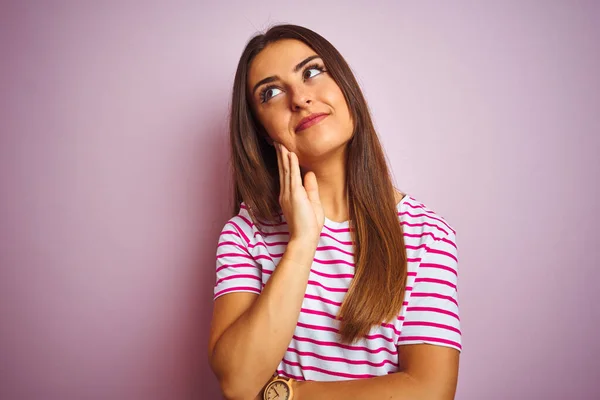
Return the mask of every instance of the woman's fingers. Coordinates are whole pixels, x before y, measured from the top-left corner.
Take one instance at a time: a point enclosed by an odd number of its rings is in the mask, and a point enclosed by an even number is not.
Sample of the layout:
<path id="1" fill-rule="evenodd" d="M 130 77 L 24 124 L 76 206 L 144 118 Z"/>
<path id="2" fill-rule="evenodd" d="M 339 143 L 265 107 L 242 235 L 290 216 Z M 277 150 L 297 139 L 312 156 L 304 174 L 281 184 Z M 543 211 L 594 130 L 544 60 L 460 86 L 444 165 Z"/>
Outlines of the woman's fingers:
<path id="1" fill-rule="evenodd" d="M 283 197 L 287 196 L 291 197 L 291 195 L 298 187 L 302 187 L 302 180 L 298 158 L 295 153 L 289 151 L 284 145 L 276 143 L 275 146 L 277 150 L 277 156 L 280 180 L 280 196 Z"/>
<path id="2" fill-rule="evenodd" d="M 298 159 L 295 153 L 290 152 L 290 186 L 292 191 L 295 192 L 299 185 L 301 185 L 301 179 Z"/>
<path id="3" fill-rule="evenodd" d="M 295 153 L 291 152 L 283 145 L 279 143 L 275 143 L 277 153 L 280 182 L 280 191 L 279 202 L 283 213 L 288 224 L 291 237 L 310 237 L 313 233 L 318 237 L 323 226 L 324 216 L 319 197 L 319 190 L 316 175 L 312 172 L 307 172 L 303 181 L 298 157 Z"/>
<path id="4" fill-rule="evenodd" d="M 290 191 L 290 168 L 289 155 L 288 157 L 289 152 L 285 146 L 281 145 L 280 149 L 281 153 L 281 157 L 283 172 L 283 192 L 284 196 L 289 195 Z"/>
<path id="5" fill-rule="evenodd" d="M 281 148 L 279 143 L 275 142 L 274 146 L 276 150 L 278 167 L 278 172 L 280 184 L 280 198 L 283 194 L 284 184 L 284 176 L 282 163 L 281 156 Z"/>

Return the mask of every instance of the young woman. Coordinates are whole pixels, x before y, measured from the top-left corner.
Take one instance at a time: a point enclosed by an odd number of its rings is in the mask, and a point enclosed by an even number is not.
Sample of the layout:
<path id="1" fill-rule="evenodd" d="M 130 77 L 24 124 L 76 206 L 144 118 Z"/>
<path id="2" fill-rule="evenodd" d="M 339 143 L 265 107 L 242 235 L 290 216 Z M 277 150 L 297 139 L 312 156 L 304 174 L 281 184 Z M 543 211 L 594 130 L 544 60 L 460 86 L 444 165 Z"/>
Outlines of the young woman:
<path id="1" fill-rule="evenodd" d="M 209 361 L 227 399 L 453 399 L 456 388 L 461 340 L 457 296 L 457 252 L 454 229 L 442 218 L 411 196 L 396 191 L 392 184 L 386 161 L 363 95 L 346 61 L 327 40 L 307 28 L 281 24 L 250 40 L 240 58 L 234 82 L 230 126 L 234 191 L 234 213 L 222 230 L 218 243 L 214 310 L 209 343 Z"/>

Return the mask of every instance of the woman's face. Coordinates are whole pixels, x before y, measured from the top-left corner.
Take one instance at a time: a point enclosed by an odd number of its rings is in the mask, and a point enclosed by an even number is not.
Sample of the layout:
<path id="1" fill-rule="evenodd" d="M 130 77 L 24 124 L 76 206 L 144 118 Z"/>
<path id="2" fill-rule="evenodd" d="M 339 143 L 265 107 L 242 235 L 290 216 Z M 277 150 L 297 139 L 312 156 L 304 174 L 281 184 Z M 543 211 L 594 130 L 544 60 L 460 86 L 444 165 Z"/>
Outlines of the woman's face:
<path id="1" fill-rule="evenodd" d="M 298 40 L 285 39 L 272 43 L 266 47 L 255 57 L 250 66 L 248 74 L 248 88 L 252 102 L 251 106 L 257 118 L 271 139 L 282 144 L 297 155 L 301 164 L 305 165 L 345 146 L 352 136 L 353 125 L 349 109 L 342 91 L 328 73 L 323 61 L 310 47 Z M 314 120 L 312 125 L 299 125 L 305 117 L 324 114 Z"/>

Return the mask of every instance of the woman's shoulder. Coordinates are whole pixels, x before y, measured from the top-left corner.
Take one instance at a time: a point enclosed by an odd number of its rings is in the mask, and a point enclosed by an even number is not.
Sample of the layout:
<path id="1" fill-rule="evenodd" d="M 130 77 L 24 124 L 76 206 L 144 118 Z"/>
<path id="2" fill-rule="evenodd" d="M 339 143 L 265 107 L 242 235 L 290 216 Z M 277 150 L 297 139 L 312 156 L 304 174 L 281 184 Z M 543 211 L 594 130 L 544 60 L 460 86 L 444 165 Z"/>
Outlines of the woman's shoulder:
<path id="1" fill-rule="evenodd" d="M 453 236 L 456 232 L 446 219 L 431 208 L 411 195 L 401 193 L 401 199 L 397 204 L 398 215 L 402 224 L 405 235 L 412 236 L 416 235 L 423 236 L 429 235 L 434 240 L 449 236 Z"/>
<path id="2" fill-rule="evenodd" d="M 244 202 L 240 202 L 238 213 L 232 216 L 225 222 L 221 232 L 221 238 L 232 235 L 243 238 L 245 243 L 249 245 L 252 241 L 255 225 L 249 212 L 247 207 Z"/>
<path id="3" fill-rule="evenodd" d="M 250 211 L 249 207 L 243 200 L 239 205 L 239 210 L 237 214 L 230 218 L 229 223 L 237 223 L 243 225 L 243 227 L 254 239 L 259 238 L 265 235 L 286 234 L 287 232 L 287 225 L 284 220 L 280 221 L 266 222 L 268 221 L 257 220 L 254 215 Z M 277 216 L 283 218 L 282 213 Z"/>

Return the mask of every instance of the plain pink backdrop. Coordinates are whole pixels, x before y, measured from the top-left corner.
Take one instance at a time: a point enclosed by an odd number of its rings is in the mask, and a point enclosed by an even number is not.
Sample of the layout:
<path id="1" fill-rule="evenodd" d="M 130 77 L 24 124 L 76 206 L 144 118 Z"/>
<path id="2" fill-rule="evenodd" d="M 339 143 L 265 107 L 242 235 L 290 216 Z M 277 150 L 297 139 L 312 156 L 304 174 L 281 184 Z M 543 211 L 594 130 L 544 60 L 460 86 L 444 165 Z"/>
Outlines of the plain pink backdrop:
<path id="1" fill-rule="evenodd" d="M 598 246 L 600 149 L 600 3 L 591 1 L 281 2 L 3 1 L 0 7 L 0 399 L 217 399 L 220 392 L 207 363 L 206 346 L 211 312 L 217 235 L 229 215 L 227 117 L 230 91 L 238 57 L 251 34 L 274 23 L 289 22 L 307 26 L 328 38 L 348 60 L 364 89 L 398 186 L 448 219 L 458 232 L 461 312 L 464 345 L 457 399 L 600 399 L 599 307 L 595 295 L 599 281 L 600 251 Z"/>

